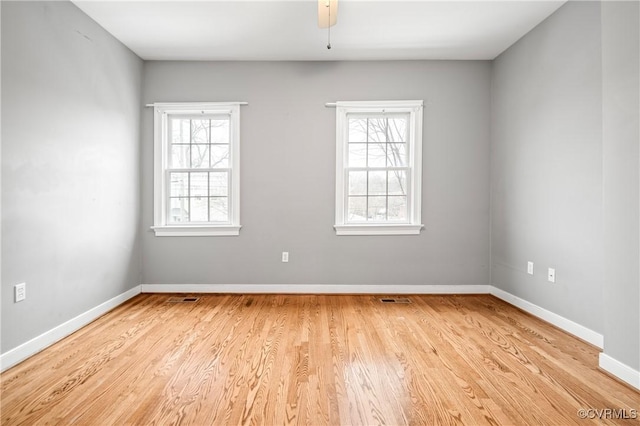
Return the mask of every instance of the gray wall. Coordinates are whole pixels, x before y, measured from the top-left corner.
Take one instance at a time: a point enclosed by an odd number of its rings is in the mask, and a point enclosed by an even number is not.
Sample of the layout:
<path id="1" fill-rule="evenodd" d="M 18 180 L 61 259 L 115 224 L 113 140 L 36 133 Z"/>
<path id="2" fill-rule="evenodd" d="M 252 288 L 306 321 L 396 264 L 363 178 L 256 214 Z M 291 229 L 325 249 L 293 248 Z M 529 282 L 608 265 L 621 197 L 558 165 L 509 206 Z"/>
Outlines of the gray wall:
<path id="1" fill-rule="evenodd" d="M 605 271 L 603 285 L 604 328 L 605 338 L 604 353 L 639 371 L 640 367 L 640 241 L 639 178 L 640 164 L 639 160 L 640 128 L 640 47 L 639 43 L 640 11 L 639 2 L 602 2 L 603 132 L 603 209 L 604 223 Z"/>
<path id="2" fill-rule="evenodd" d="M 2 2 L 2 261 L 2 352 L 7 351 L 140 283 L 140 104 L 142 61 L 69 2 Z M 27 282 L 27 300 L 13 303 L 13 285 Z"/>
<path id="3" fill-rule="evenodd" d="M 493 61 L 492 84 L 492 154 L 491 159 L 492 281 L 495 286 L 603 334 L 602 281 L 603 277 L 602 180 L 602 124 L 600 6 L 598 2 L 569 2 Z M 550 266 L 556 269 L 556 284 L 547 281 L 547 270 Z M 526 274 L 527 261 L 535 262 L 535 276 Z"/>
<path id="4" fill-rule="evenodd" d="M 239 63 L 145 62 L 143 102 L 200 101 L 249 101 L 241 113 L 241 233 L 239 237 L 155 237 L 150 228 L 153 218 L 152 157 L 153 141 L 151 108 L 143 113 L 143 283 L 240 284 L 388 284 L 391 290 L 394 284 L 489 284 L 489 196 L 490 80 L 490 63 L 479 61 L 416 61 L 412 62 L 243 62 Z M 340 100 L 376 100 L 380 99 L 424 99 L 426 104 L 424 117 L 423 202 L 422 218 L 426 228 L 420 236 L 338 237 L 333 230 L 335 179 L 335 109 L 325 108 L 324 103 Z M 290 251 L 290 263 L 280 263 L 281 251 Z"/>
<path id="5" fill-rule="evenodd" d="M 2 124 L 2 83 L 1 85 L 2 77 L 2 57 L 1 53 L 2 37 L 2 2 L 0 2 L 0 167 L 2 162 Z M 1 248 L 2 232 L 1 219 L 2 221 L 2 179 L 1 166 L 0 169 L 0 308 L 2 305 L 2 299 L 3 301 L 2 292 L 2 252 Z M 0 310 L 0 353 L 2 353 L 1 346 L 1 338 L 2 316 Z"/>

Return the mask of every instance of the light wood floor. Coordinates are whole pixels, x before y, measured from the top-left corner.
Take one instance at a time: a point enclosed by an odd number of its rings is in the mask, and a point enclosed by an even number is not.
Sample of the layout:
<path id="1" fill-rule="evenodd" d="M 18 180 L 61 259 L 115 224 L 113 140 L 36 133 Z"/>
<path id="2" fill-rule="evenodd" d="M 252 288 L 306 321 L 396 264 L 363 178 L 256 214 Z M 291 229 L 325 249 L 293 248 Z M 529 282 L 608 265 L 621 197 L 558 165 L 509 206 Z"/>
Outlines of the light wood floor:
<path id="1" fill-rule="evenodd" d="M 316 425 L 380 424 L 555 425 L 595 423 L 637 425 L 640 420 L 581 420 L 578 409 L 624 409 L 629 416 L 640 409 L 640 394 L 597 370 L 597 349 L 491 296 L 410 296 L 411 304 L 382 305 L 375 296 L 203 295 L 196 303 L 166 303 L 170 295 L 149 294 L 137 296 L 69 337 L 1 375 L 1 425 L 25 424 L 158 425 L 181 424 L 206 425 L 233 424 L 281 425 L 290 423 Z"/>

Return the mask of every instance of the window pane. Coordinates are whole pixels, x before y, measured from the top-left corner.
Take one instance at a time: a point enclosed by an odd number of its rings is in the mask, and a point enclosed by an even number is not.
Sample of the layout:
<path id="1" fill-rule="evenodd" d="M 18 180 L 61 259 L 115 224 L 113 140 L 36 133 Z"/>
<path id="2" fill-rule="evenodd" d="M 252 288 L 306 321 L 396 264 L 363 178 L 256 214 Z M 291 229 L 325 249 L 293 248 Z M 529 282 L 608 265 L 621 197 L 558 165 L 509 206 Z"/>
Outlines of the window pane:
<path id="1" fill-rule="evenodd" d="M 191 168 L 209 168 L 209 149 L 210 145 L 195 144 L 191 146 Z"/>
<path id="2" fill-rule="evenodd" d="M 210 184 L 209 189 L 209 196 L 228 196 L 228 172 L 211 172 L 209 175 L 209 180 Z"/>
<path id="3" fill-rule="evenodd" d="M 211 121 L 211 143 L 218 144 L 227 144 L 230 142 L 229 119 L 216 119 Z"/>
<path id="4" fill-rule="evenodd" d="M 386 197 L 382 196 L 383 197 L 368 197 L 368 219 L 371 221 L 386 221 Z"/>
<path id="5" fill-rule="evenodd" d="M 366 167 L 366 150 L 367 144 L 357 143 L 359 144 L 349 144 L 348 147 L 349 151 L 348 164 L 349 167 Z"/>
<path id="6" fill-rule="evenodd" d="M 190 222 L 208 222 L 208 197 L 190 197 Z"/>
<path id="7" fill-rule="evenodd" d="M 347 216 L 349 221 L 358 222 L 367 220 L 366 213 L 366 197 L 361 196 L 359 197 L 348 197 Z"/>
<path id="8" fill-rule="evenodd" d="M 192 130 L 191 139 L 191 144 L 209 144 L 209 124 L 210 120 L 206 119 L 196 119 L 191 121 L 191 132 Z"/>
<path id="9" fill-rule="evenodd" d="M 387 171 L 369 171 L 368 188 L 368 195 L 386 195 L 387 189 Z"/>
<path id="10" fill-rule="evenodd" d="M 386 144 L 368 144 L 368 167 L 386 167 Z"/>
<path id="11" fill-rule="evenodd" d="M 407 164 L 407 151 L 406 153 L 407 144 L 403 143 L 388 143 L 387 146 L 387 167 L 405 167 Z"/>
<path id="12" fill-rule="evenodd" d="M 237 103 L 219 102 L 198 102 L 194 103 L 155 105 L 154 116 L 159 119 L 154 127 L 154 153 L 153 181 L 159 193 L 153 200 L 154 218 L 154 230 L 158 236 L 174 234 L 222 235 L 237 234 L 240 196 L 239 171 L 234 166 L 239 164 L 239 147 L 235 145 L 240 137 L 235 131 L 240 126 L 240 108 Z M 181 232 L 190 227 L 195 231 Z M 169 227 L 171 231 L 163 231 L 163 227 Z"/>
<path id="13" fill-rule="evenodd" d="M 229 218 L 228 205 L 228 197 L 211 197 L 210 200 L 210 221 L 215 222 L 228 222 Z"/>
<path id="14" fill-rule="evenodd" d="M 348 176 L 349 182 L 349 190 L 348 195 L 367 195 L 367 171 L 351 171 Z"/>
<path id="15" fill-rule="evenodd" d="M 208 173 L 203 172 L 201 173 L 190 173 L 190 197 L 199 196 L 208 196 Z"/>
<path id="16" fill-rule="evenodd" d="M 179 198 L 171 198 L 170 203 L 169 222 L 172 223 L 187 222 L 189 219 L 189 202 L 187 197 L 181 197 Z"/>
<path id="17" fill-rule="evenodd" d="M 211 168 L 228 168 L 230 163 L 229 158 L 230 158 L 229 151 L 229 145 L 211 145 Z"/>
<path id="18" fill-rule="evenodd" d="M 190 119 L 171 119 L 171 143 L 177 144 L 181 143 L 184 144 L 190 144 Z"/>
<path id="19" fill-rule="evenodd" d="M 407 193 L 406 171 L 401 170 L 388 171 L 388 195 L 406 195 Z"/>
<path id="20" fill-rule="evenodd" d="M 349 123 L 348 143 L 359 142 L 367 142 L 367 119 L 365 118 L 348 119 Z"/>
<path id="21" fill-rule="evenodd" d="M 188 173 L 170 173 L 170 192 L 169 196 L 171 197 L 188 196 Z"/>
<path id="22" fill-rule="evenodd" d="M 421 160 L 413 155 L 416 151 L 420 152 L 422 141 L 423 101 L 397 101 L 387 103 L 381 102 L 358 102 L 340 103 L 336 111 L 336 124 L 343 127 L 337 127 L 336 144 L 337 151 L 336 172 L 338 186 L 335 193 L 336 199 L 336 235 L 364 235 L 381 233 L 398 234 L 413 234 L 420 226 L 421 217 L 414 204 L 420 205 L 420 196 L 413 181 L 413 176 L 421 173 Z M 347 227 L 351 223 L 356 225 L 352 229 Z"/>
<path id="23" fill-rule="evenodd" d="M 190 166 L 189 162 L 190 158 L 190 145 L 171 145 L 171 168 L 189 168 Z"/>
<path id="24" fill-rule="evenodd" d="M 386 133 L 386 118 L 368 118 L 368 142 L 387 142 Z"/>
<path id="25" fill-rule="evenodd" d="M 407 219 L 407 196 L 388 196 L 388 221 L 401 221 L 405 222 Z"/>
<path id="26" fill-rule="evenodd" d="M 407 142 L 407 118 L 403 117 L 399 117 L 397 118 L 388 118 L 388 132 L 389 142 Z"/>

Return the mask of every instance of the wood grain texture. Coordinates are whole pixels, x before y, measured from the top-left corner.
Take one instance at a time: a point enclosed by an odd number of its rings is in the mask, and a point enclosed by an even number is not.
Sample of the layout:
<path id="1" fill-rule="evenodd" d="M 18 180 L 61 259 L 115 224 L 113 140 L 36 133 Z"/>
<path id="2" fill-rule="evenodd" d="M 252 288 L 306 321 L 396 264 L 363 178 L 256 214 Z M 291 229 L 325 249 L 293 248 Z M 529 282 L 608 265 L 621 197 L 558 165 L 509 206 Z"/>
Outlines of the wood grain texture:
<path id="1" fill-rule="evenodd" d="M 137 296 L 77 332 L 1 375 L 1 425 L 61 424 L 96 425 L 218 425 L 231 424 L 272 425 L 296 424 L 319 425 L 433 424 L 502 425 L 640 424 L 640 419 L 579 419 L 578 409 L 625 409 L 628 415 L 640 409 L 640 394 L 597 370 L 597 349 L 491 296 L 410 296 L 411 304 L 382 304 L 377 296 L 307 295 L 203 295 L 194 303 L 167 303 L 172 294 L 146 294 Z"/>

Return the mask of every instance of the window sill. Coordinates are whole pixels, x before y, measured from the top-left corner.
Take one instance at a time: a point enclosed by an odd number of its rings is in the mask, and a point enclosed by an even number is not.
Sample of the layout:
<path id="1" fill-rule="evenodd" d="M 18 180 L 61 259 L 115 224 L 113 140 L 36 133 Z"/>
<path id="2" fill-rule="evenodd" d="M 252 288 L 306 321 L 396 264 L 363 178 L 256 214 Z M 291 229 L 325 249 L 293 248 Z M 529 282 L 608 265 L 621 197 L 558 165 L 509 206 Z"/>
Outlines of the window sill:
<path id="1" fill-rule="evenodd" d="M 196 225 L 194 226 L 154 226 L 150 228 L 155 232 L 155 236 L 238 236 L 241 226 L 239 225 L 221 225 L 201 226 Z"/>
<path id="2" fill-rule="evenodd" d="M 351 225 L 335 225 L 336 235 L 341 236 L 346 236 L 350 235 L 354 236 L 363 235 L 419 235 L 422 228 L 424 228 L 424 225 L 402 224 L 365 224 L 357 225 L 353 224 Z"/>

